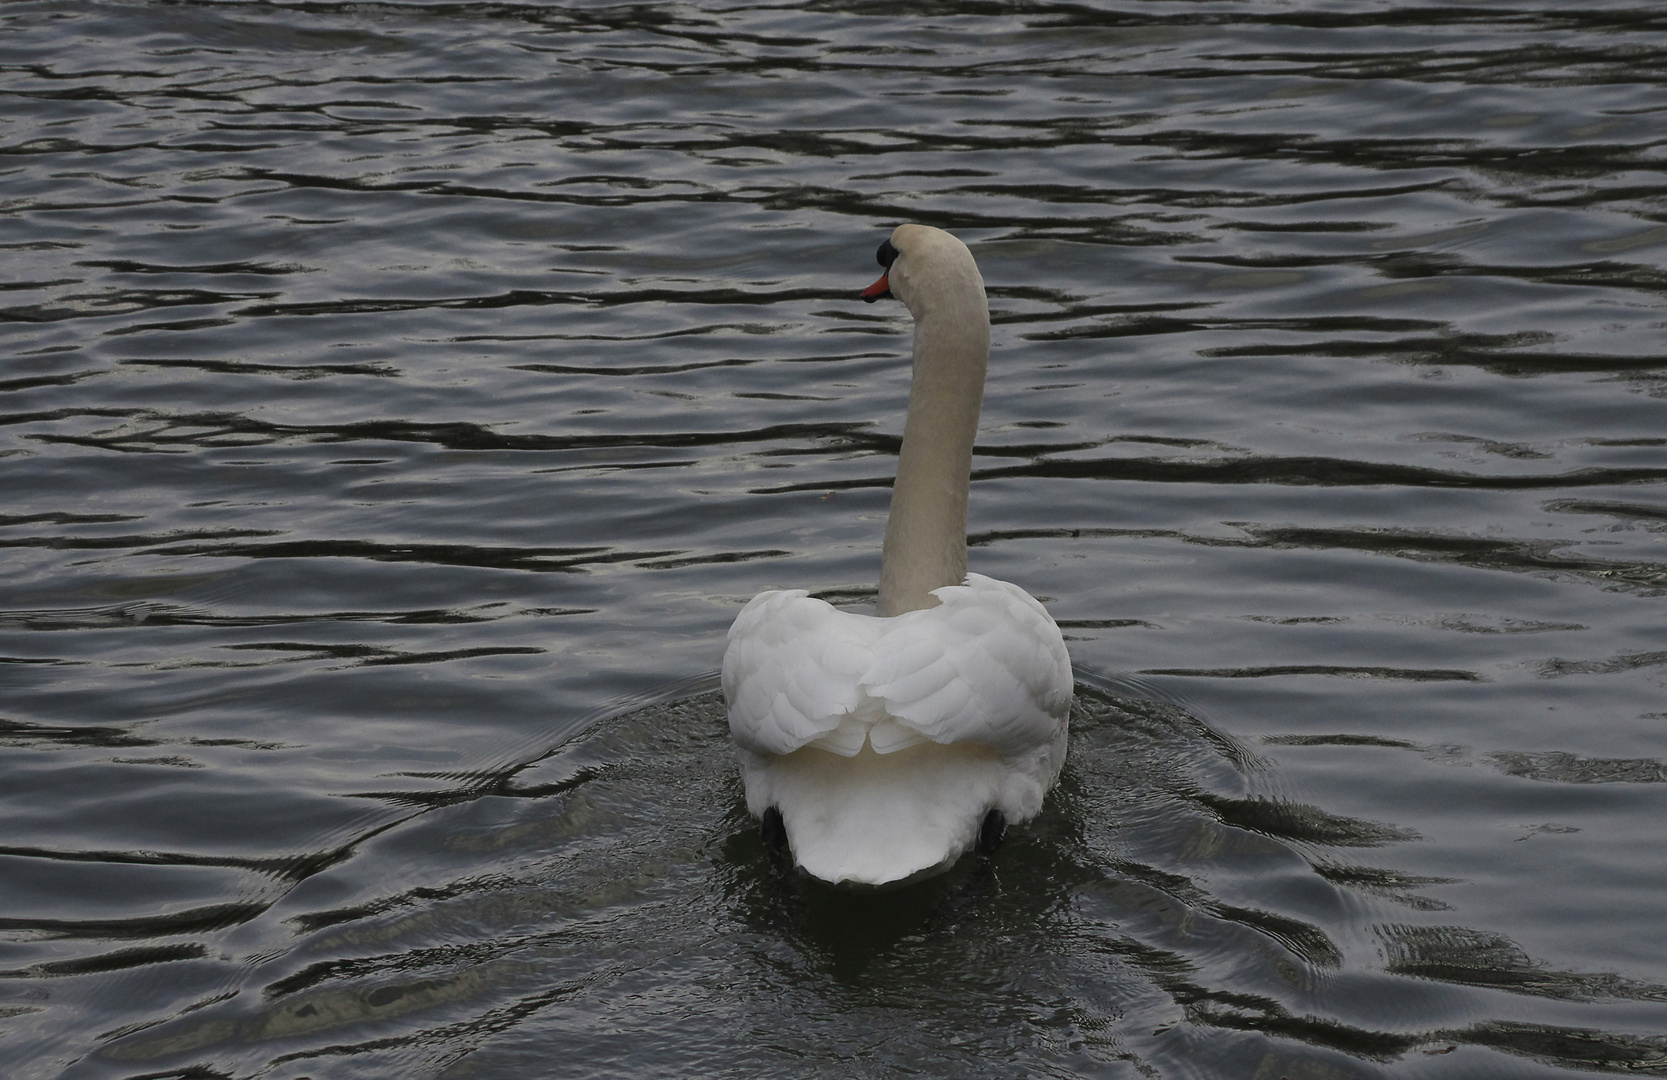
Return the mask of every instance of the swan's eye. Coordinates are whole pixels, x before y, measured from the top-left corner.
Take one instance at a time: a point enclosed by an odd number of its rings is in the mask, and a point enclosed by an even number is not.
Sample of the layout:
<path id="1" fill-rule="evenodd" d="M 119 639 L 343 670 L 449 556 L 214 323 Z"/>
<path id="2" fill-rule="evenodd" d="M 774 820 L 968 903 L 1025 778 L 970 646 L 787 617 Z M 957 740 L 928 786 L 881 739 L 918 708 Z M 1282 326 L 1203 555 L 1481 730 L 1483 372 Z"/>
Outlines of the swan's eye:
<path id="1" fill-rule="evenodd" d="M 900 253 L 888 238 L 879 247 L 877 251 L 877 262 L 888 271 Z"/>

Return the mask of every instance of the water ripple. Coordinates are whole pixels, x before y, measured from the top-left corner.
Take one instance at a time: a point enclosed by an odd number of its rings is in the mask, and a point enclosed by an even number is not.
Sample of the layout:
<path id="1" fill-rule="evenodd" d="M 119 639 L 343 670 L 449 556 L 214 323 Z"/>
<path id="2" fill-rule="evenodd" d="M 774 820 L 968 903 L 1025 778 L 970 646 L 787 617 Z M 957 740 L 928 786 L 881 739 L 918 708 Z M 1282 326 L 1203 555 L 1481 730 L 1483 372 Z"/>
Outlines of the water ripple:
<path id="1" fill-rule="evenodd" d="M 0 216 L 6 223 L 0 374 L 0 817 L 0 1071 L 9 1076 L 543 1074 L 555 1058 L 588 1073 L 1281 1076 L 1666 1071 L 1661 920 L 1661 598 L 1667 595 L 1662 86 L 1667 17 L 1629 1 L 1484 7 L 1086 2 L 575 5 L 296 2 L 132 5 L 23 0 L 0 8 Z M 1040 594 L 1069 634 L 1079 679 L 1071 762 L 1047 810 L 988 861 L 884 899 L 818 891 L 771 861 L 743 810 L 709 673 L 736 607 L 762 587 L 799 587 L 853 610 L 870 604 L 906 389 L 909 322 L 899 307 L 856 302 L 880 238 L 901 219 L 953 228 L 976 251 L 992 303 L 993 347 L 972 495 L 971 564 Z"/>

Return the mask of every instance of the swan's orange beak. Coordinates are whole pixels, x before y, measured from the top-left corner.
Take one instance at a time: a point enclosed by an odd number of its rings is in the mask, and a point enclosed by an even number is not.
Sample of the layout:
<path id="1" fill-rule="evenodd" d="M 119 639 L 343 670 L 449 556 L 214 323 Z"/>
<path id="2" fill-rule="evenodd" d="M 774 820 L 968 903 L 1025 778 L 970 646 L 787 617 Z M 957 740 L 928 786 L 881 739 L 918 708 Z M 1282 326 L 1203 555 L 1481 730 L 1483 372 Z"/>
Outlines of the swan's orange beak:
<path id="1" fill-rule="evenodd" d="M 860 295 L 865 302 L 871 303 L 883 298 L 887 298 L 891 296 L 889 288 L 889 272 L 883 275 L 874 283 L 863 290 Z"/>

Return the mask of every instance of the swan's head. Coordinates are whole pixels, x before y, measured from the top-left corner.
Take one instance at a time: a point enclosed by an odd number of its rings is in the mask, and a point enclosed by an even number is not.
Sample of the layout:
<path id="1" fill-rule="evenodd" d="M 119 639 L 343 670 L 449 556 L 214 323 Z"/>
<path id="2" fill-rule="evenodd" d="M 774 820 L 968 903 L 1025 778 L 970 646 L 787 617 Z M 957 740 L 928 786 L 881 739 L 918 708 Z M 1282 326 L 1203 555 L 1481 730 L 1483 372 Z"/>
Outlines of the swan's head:
<path id="1" fill-rule="evenodd" d="M 889 239 L 881 244 L 876 257 L 886 271 L 880 279 L 861 293 L 863 300 L 870 302 L 890 296 L 901 300 L 918 321 L 945 304 L 975 299 L 981 309 L 984 303 L 983 282 L 971 253 L 964 243 L 949 233 L 930 226 L 906 224 L 897 227 Z"/>

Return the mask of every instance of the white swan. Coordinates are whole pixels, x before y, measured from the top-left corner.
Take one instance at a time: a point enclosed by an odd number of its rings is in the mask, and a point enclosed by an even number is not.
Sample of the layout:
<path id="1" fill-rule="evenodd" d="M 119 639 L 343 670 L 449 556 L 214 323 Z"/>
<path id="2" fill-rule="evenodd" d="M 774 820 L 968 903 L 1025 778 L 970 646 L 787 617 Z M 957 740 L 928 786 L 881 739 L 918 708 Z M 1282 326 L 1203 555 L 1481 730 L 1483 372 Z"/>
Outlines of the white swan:
<path id="1" fill-rule="evenodd" d="M 742 609 L 729 632 L 721 679 L 750 809 L 778 841 L 783 834 L 799 867 L 825 881 L 885 884 L 943 871 L 974 845 L 993 846 L 1005 824 L 1034 817 L 1064 762 L 1073 679 L 1061 632 L 1041 604 L 1015 585 L 966 572 L 966 515 L 972 453 L 989 349 L 989 317 L 982 279 L 967 246 L 944 230 L 902 224 L 878 252 L 887 273 L 861 294 L 868 302 L 894 294 L 915 318 L 913 375 L 904 436 L 883 549 L 877 617 L 840 611 L 802 590 L 761 592 Z"/>

